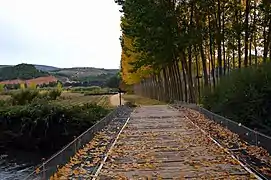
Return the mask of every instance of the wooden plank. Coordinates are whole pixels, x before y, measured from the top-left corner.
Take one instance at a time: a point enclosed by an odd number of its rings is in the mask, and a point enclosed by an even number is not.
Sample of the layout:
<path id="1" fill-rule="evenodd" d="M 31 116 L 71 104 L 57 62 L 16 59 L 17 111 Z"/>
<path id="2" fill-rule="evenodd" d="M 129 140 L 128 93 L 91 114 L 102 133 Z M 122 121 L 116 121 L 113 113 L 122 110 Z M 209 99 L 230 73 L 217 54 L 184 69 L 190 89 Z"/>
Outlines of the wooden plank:
<path id="1" fill-rule="evenodd" d="M 158 176 L 164 179 L 197 179 L 201 178 L 212 179 L 251 179 L 250 174 L 244 169 L 226 153 L 212 142 L 187 120 L 181 113 L 163 105 L 161 106 L 151 106 L 138 108 L 131 116 L 131 119 L 127 126 L 124 130 L 105 164 L 101 171 L 98 179 L 120 179 L 125 177 L 129 179 L 137 179 L 149 177 L 158 180 Z"/>

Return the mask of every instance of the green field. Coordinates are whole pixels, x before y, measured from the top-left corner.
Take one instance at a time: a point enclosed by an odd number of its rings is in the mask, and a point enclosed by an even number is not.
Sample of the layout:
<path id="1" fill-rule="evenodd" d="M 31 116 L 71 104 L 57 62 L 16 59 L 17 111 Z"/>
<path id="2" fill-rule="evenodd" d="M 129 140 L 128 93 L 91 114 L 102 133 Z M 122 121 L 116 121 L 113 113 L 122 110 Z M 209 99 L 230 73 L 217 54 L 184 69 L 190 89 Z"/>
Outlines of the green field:
<path id="1" fill-rule="evenodd" d="M 9 95 L 0 95 L 0 100 L 7 100 L 11 97 Z"/>
<path id="2" fill-rule="evenodd" d="M 84 96 L 84 94 L 80 93 L 73 93 L 65 91 L 63 91 L 61 95 L 57 100 L 51 102 L 53 103 L 65 105 L 69 106 L 70 105 L 82 105 L 88 103 L 94 103 L 101 106 L 109 108 L 110 107 L 110 103 L 109 99 L 110 97 L 109 95 L 93 96 Z M 7 100 L 12 97 L 9 95 L 0 95 L 0 100 Z M 42 94 L 42 91 L 41 92 Z"/>
<path id="3" fill-rule="evenodd" d="M 101 106 L 105 107 L 109 107 L 109 98 L 110 96 L 103 95 L 101 96 L 84 96 L 84 94 L 79 93 L 63 92 L 61 96 L 58 100 L 54 101 L 54 103 L 58 103 L 66 105 L 80 105 L 88 103 L 96 103 Z"/>

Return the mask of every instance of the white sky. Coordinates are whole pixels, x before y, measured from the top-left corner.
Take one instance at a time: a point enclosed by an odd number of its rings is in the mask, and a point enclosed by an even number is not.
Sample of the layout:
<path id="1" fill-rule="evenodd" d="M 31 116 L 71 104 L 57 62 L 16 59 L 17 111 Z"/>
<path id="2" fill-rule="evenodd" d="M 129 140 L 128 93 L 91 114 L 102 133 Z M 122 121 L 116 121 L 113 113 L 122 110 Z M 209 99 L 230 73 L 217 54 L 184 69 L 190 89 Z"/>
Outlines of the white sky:
<path id="1" fill-rule="evenodd" d="M 13 65 L 21 63 L 40 64 L 61 67 L 81 67 L 85 66 L 89 67 L 110 68 L 119 68 L 121 51 L 119 38 L 121 34 L 120 29 L 120 14 L 118 5 L 114 3 L 114 0 L 0 0 L 0 64 L 9 64 Z"/>

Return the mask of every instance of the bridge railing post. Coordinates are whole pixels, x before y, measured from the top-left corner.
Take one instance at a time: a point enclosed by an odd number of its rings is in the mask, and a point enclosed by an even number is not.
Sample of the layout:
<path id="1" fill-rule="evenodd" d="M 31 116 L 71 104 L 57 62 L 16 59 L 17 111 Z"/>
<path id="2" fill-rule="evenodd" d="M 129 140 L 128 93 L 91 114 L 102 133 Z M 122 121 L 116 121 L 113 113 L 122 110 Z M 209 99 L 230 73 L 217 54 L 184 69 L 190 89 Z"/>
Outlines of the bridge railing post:
<path id="1" fill-rule="evenodd" d="M 255 146 L 258 146 L 258 133 L 256 128 L 254 129 L 255 137 Z"/>
<path id="2" fill-rule="evenodd" d="M 42 162 L 43 160 L 42 165 L 42 180 L 46 180 L 46 174 L 45 170 L 46 172 L 45 167 L 45 160 L 43 157 Z"/>
<path id="3" fill-rule="evenodd" d="M 122 105 L 121 98 L 121 92 L 119 92 L 119 99 L 120 107 Z"/>
<path id="4" fill-rule="evenodd" d="M 74 141 L 75 139 L 74 146 L 74 151 L 76 154 L 77 150 L 77 143 L 76 136 L 74 136 Z"/>

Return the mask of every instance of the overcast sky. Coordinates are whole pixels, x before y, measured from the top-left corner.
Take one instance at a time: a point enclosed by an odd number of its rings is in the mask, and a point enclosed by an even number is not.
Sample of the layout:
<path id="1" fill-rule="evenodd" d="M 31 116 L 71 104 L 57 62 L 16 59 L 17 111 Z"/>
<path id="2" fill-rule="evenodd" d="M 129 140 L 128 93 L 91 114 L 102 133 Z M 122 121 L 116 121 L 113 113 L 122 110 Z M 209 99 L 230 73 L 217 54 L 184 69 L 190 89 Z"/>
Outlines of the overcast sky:
<path id="1" fill-rule="evenodd" d="M 119 7 L 114 2 L 114 0 L 0 0 L 0 64 L 9 64 L 13 65 L 23 63 L 48 65 L 60 67 L 81 67 L 85 66 L 89 67 L 110 68 L 119 68 L 120 62 L 121 49 L 119 40 L 120 34 L 120 18 Z"/>

